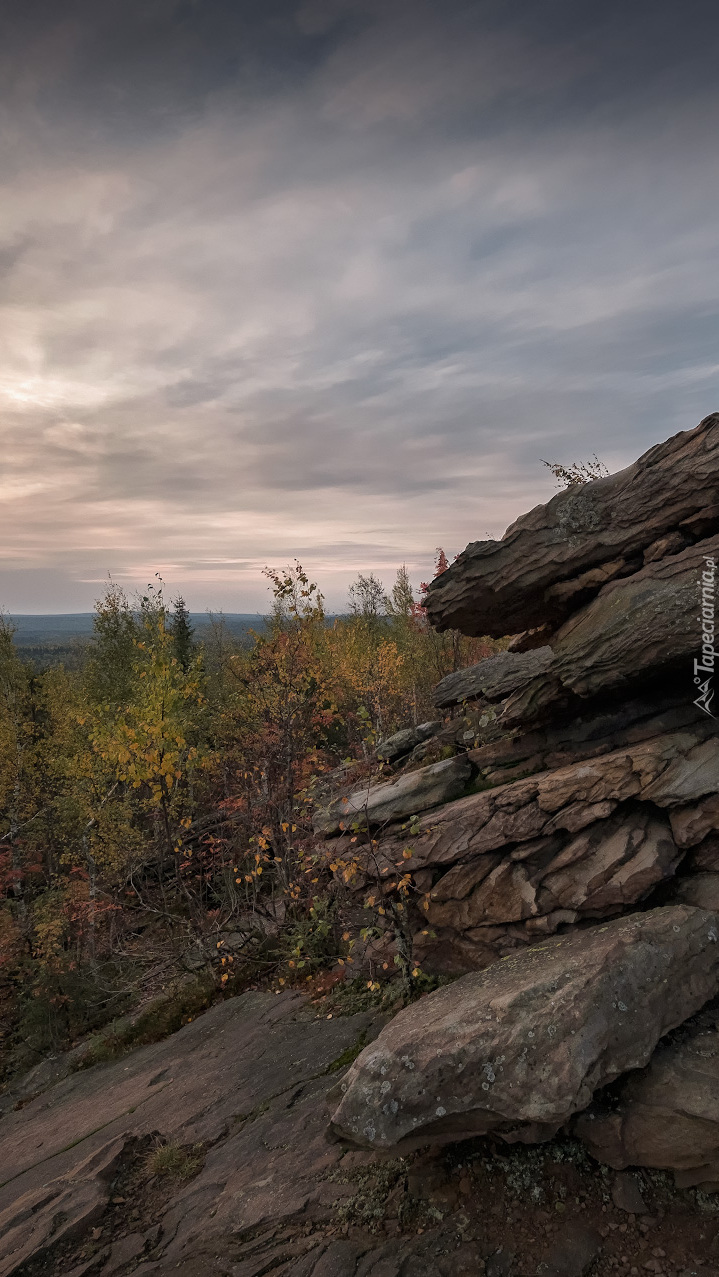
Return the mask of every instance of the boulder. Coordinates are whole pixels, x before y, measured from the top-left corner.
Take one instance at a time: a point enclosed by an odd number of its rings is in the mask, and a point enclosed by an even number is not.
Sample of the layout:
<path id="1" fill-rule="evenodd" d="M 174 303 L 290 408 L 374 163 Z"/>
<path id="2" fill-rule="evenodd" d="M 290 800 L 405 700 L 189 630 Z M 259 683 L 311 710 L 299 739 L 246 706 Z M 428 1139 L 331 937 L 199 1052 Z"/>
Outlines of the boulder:
<path id="1" fill-rule="evenodd" d="M 425 602 L 430 623 L 438 629 L 456 628 L 467 634 L 500 636 L 558 622 L 605 584 L 607 569 L 615 577 L 641 567 L 646 551 L 654 564 L 658 552 L 670 558 L 677 548 L 677 532 L 683 541 L 719 532 L 719 414 L 711 414 L 693 430 L 680 433 L 649 450 L 632 465 L 613 475 L 582 485 L 572 486 L 517 520 L 499 541 L 474 542 L 466 548 L 452 565 L 431 583 Z"/>
<path id="2" fill-rule="evenodd" d="M 392 782 L 367 787 L 336 799 L 327 807 L 316 812 L 313 818 L 314 832 L 328 835 L 336 833 L 356 820 L 376 826 L 400 820 L 450 801 L 462 793 L 471 776 L 472 767 L 467 754 L 438 762 L 405 774 Z"/>
<path id="3" fill-rule="evenodd" d="M 425 722 L 416 726 L 402 730 L 381 741 L 376 750 L 377 757 L 382 761 L 391 762 L 408 754 L 417 746 L 430 739 L 442 726 L 441 720 L 434 720 Z"/>
<path id="4" fill-rule="evenodd" d="M 401 1012 L 356 1059 L 341 1086 L 342 1097 L 332 1117 L 331 1130 L 341 1139 L 380 1149 L 406 1150 L 426 1144 L 451 1142 L 490 1132 L 511 1142 L 549 1139 L 572 1115 L 588 1106 L 594 1092 L 626 1071 L 644 1067 L 659 1039 L 713 997 L 719 987 L 719 916 L 679 904 L 629 916 L 549 940 L 444 986 Z"/>
<path id="5" fill-rule="evenodd" d="M 575 1119 L 574 1132 L 596 1159 L 619 1170 L 631 1166 L 673 1170 L 679 1187 L 698 1186 L 714 1190 L 719 1189 L 719 1032 L 701 1026 L 688 1034 L 680 1033 L 678 1041 L 661 1044 L 646 1069 L 622 1082 L 616 1102 L 611 1106 L 597 1102 Z"/>
<path id="6" fill-rule="evenodd" d="M 501 652 L 474 665 L 445 676 L 435 688 L 434 701 L 438 708 L 447 707 L 480 697 L 490 701 L 501 700 L 549 670 L 553 660 L 552 647 L 544 646 L 525 652 Z"/>

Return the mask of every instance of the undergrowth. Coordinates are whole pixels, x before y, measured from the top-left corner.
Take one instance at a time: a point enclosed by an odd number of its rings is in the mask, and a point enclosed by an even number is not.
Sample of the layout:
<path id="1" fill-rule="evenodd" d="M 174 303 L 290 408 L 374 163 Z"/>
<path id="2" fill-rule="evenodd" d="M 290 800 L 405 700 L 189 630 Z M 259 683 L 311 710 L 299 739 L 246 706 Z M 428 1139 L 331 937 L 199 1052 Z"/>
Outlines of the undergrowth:
<path id="1" fill-rule="evenodd" d="M 219 996 L 215 983 L 210 976 L 202 975 L 191 983 L 184 984 L 164 997 L 153 1000 L 135 1019 L 116 1021 L 90 1038 L 83 1053 L 77 1059 L 74 1066 L 75 1071 L 86 1069 L 100 1063 L 114 1060 L 133 1048 L 159 1041 L 169 1036 L 200 1013 L 208 1009 Z"/>

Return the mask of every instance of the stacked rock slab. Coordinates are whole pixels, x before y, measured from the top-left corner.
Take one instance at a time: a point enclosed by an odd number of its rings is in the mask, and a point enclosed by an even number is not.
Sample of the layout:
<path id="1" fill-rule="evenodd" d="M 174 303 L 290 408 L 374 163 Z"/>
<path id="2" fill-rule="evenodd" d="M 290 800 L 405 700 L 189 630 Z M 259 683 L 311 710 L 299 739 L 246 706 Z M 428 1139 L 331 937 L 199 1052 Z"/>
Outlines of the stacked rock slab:
<path id="1" fill-rule="evenodd" d="M 464 794 L 442 803 L 427 776 L 428 803 L 423 808 L 421 770 L 405 776 L 417 799 L 412 823 L 375 822 L 371 863 L 354 850 L 357 830 L 341 832 L 332 854 L 360 861 L 359 890 L 378 892 L 400 864 L 415 886 L 414 958 L 427 970 L 466 975 L 403 1011 L 354 1062 L 331 1124 L 338 1137 L 386 1149 L 402 1149 L 489 1133 L 509 1141 L 545 1139 L 570 1122 L 595 1156 L 619 1169 L 634 1164 L 675 1169 L 682 1184 L 719 1188 L 719 1125 L 716 1021 L 690 1019 L 719 995 L 719 731 L 719 672 L 713 673 L 713 620 L 719 551 L 719 413 L 658 446 L 619 474 L 568 489 L 512 524 L 501 541 L 474 543 L 430 586 L 426 611 L 433 626 L 497 638 L 518 631 L 506 651 L 445 678 L 436 690 L 436 707 L 475 726 L 462 758 L 470 770 Z M 680 1039 L 665 1037 L 682 1024 Z"/>
<path id="2" fill-rule="evenodd" d="M 390 882 L 398 860 L 413 874 L 415 957 L 427 971 L 454 974 L 477 969 L 546 935 L 672 899 L 713 907 L 719 892 L 719 791 L 719 735 L 712 709 L 719 706 L 719 673 L 693 672 L 702 661 L 702 635 L 710 634 L 719 554 L 719 413 L 649 451 L 621 473 L 568 489 L 512 524 L 501 541 L 474 543 L 430 586 L 427 613 L 434 626 L 499 637 L 523 624 L 530 627 L 507 650 L 444 678 L 435 691 L 436 706 L 453 717 L 434 737 L 463 749 L 459 757 L 405 772 L 359 792 L 342 794 L 316 817 L 317 832 L 339 836 L 338 857 L 362 862 L 355 838 L 359 824 L 371 825 L 380 844 L 357 887 L 364 890 L 380 868 Z"/>

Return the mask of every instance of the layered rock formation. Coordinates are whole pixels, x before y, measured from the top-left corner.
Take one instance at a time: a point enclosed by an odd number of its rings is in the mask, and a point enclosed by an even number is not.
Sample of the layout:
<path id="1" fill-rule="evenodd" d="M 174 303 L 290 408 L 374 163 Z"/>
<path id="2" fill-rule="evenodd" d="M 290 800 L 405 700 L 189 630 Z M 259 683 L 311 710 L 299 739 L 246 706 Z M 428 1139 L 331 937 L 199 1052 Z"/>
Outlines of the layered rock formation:
<path id="1" fill-rule="evenodd" d="M 426 971 L 468 975 L 397 1018 L 372 1050 L 359 1056 L 333 1121 L 335 1130 L 360 1143 L 396 1148 L 490 1131 L 512 1139 L 543 1138 L 588 1104 L 594 1090 L 648 1061 L 658 1040 L 719 992 L 713 957 L 719 887 L 719 735 L 713 714 L 714 672 L 713 618 L 719 547 L 719 413 L 650 451 L 620 474 L 568 489 L 513 524 L 500 542 L 473 543 L 430 587 L 427 615 L 435 626 L 500 637 L 525 626 L 502 653 L 445 678 L 436 690 L 436 706 L 452 715 L 433 739 L 456 750 L 470 768 L 465 793 L 450 802 L 423 804 L 423 792 L 431 793 L 431 766 L 406 772 L 401 781 L 415 796 L 412 815 L 365 822 L 375 842 L 364 860 L 356 825 L 333 843 L 334 860 L 358 859 L 355 890 L 377 899 L 392 891 L 398 867 L 412 874 L 413 955 Z M 658 1154 L 647 1134 L 690 1076 L 707 1041 L 695 1046 L 669 1047 L 622 1093 L 620 1109 L 581 1121 L 582 1138 L 612 1165 L 690 1166 L 693 1184 L 719 1178 L 717 1115 L 707 1099 L 711 1084 L 702 1073 L 692 1110 L 672 1122 L 687 1150 L 697 1121 L 707 1127 L 696 1151 Z M 659 971 L 667 943 L 695 925 L 705 938 L 707 977 L 698 983 L 679 955 Z M 634 990 L 632 1029 L 615 1011 L 631 1003 Z M 387 926 L 384 951 L 392 950 L 392 930 Z"/>
<path id="2" fill-rule="evenodd" d="M 436 705 L 452 714 L 449 722 L 401 733 L 382 755 L 394 765 L 395 776 L 337 796 L 316 818 L 317 831 L 341 835 L 335 858 L 363 824 L 381 837 L 357 889 L 365 889 L 381 865 L 388 878 L 402 856 L 416 889 L 415 955 L 429 971 L 470 971 L 546 933 L 635 908 L 677 873 L 719 870 L 710 840 L 719 834 L 719 738 L 711 707 L 713 657 L 695 677 L 710 622 L 719 544 L 719 414 L 651 450 L 620 474 L 569 489 L 514 523 L 500 542 L 474 543 L 429 588 L 428 616 L 441 629 L 453 624 L 471 634 L 505 634 L 520 621 L 533 626 L 497 655 L 448 676 L 436 687 Z M 412 770 L 434 744 L 460 756 Z M 678 898 L 699 903 L 698 887 L 680 886 Z"/>
<path id="3" fill-rule="evenodd" d="M 416 956 L 428 969 L 449 972 L 467 971 L 579 920 L 611 917 L 637 904 L 674 873 L 688 847 L 699 849 L 706 843 L 707 822 L 713 821 L 719 762 L 719 737 L 703 722 L 688 730 L 665 734 L 550 771 L 484 789 L 433 810 L 418 820 L 411 838 L 405 829 L 387 829 L 373 855 L 372 868 L 390 874 L 400 859 L 425 897 L 415 937 Z M 349 834 L 333 843 L 334 855 L 350 854 Z M 357 886 L 373 881 L 368 873 Z"/>

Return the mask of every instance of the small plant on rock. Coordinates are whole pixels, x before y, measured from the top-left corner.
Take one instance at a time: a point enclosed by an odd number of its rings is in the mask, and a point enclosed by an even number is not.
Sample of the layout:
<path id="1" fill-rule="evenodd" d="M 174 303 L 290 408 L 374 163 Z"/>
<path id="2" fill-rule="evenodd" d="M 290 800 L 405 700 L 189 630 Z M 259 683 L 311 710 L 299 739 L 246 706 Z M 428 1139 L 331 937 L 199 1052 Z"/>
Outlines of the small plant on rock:
<path id="1" fill-rule="evenodd" d="M 165 1176 L 184 1180 L 192 1178 L 202 1166 L 203 1159 L 202 1152 L 202 1146 L 198 1144 L 189 1148 L 173 1141 L 162 1144 L 158 1144 L 150 1153 L 147 1160 L 147 1167 L 149 1175 Z"/>

